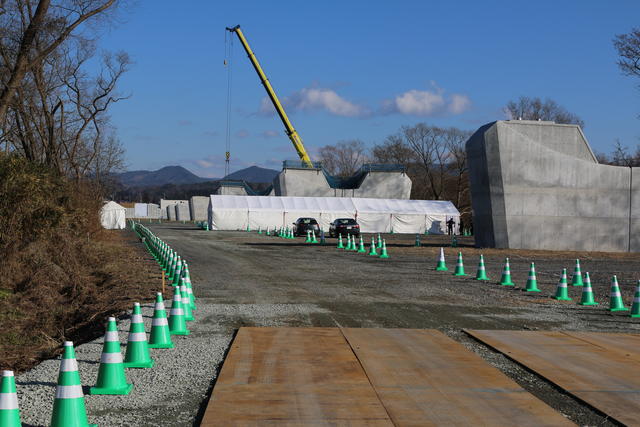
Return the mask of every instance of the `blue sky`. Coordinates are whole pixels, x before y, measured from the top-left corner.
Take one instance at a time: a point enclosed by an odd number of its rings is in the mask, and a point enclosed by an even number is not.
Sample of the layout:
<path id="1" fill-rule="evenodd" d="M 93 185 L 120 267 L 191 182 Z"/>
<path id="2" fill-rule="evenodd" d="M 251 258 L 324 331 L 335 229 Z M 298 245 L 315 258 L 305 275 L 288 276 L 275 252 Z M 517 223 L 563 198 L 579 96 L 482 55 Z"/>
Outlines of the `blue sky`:
<path id="1" fill-rule="evenodd" d="M 421 122 L 473 130 L 485 123 L 505 117 L 502 109 L 508 100 L 524 95 L 552 98 L 585 121 L 585 132 L 594 150 L 609 152 L 616 137 L 631 148 L 640 142 L 640 80 L 621 75 L 616 64 L 617 56 L 611 42 L 615 34 L 625 33 L 640 25 L 640 2 L 622 0 L 614 2 L 594 1 L 406 1 L 384 2 L 358 1 L 245 1 L 239 2 L 140 0 L 121 15 L 120 24 L 101 37 L 102 49 L 127 51 L 136 63 L 122 81 L 119 89 L 133 97 L 114 106 L 110 113 L 125 149 L 128 169 L 154 169 L 177 163 L 201 176 L 216 177 L 223 175 L 226 125 L 227 68 L 223 64 L 225 53 L 225 26 L 240 25 L 312 156 L 320 146 L 358 137 L 371 147 L 403 126 Z M 264 106 L 265 93 L 240 44 L 234 39 L 231 134 L 231 172 L 253 164 L 279 169 L 282 160 L 297 158 L 278 118 Z"/>

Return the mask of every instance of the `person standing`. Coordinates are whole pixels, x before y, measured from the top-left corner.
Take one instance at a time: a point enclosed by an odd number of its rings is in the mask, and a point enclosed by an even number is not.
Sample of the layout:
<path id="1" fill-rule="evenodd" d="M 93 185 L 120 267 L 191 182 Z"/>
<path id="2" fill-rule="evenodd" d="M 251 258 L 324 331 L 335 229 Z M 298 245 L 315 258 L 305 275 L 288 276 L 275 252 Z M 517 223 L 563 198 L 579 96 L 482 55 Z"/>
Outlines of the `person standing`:
<path id="1" fill-rule="evenodd" d="M 455 222 L 453 218 L 451 218 L 446 222 L 447 226 L 447 230 L 448 234 L 449 235 L 453 234 L 453 228 L 455 224 Z"/>

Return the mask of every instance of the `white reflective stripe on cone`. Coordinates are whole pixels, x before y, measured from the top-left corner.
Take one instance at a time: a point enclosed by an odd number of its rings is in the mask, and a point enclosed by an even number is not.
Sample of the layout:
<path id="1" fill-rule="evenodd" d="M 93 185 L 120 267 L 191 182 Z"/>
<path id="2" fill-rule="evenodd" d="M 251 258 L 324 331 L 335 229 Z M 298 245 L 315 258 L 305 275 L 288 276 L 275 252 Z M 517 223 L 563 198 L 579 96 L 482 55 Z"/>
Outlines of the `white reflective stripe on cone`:
<path id="1" fill-rule="evenodd" d="M 145 341 L 147 340 L 146 333 L 144 332 L 131 332 L 133 333 L 129 333 L 128 340 L 130 342 L 136 342 Z"/>
<path id="2" fill-rule="evenodd" d="M 610 296 L 615 297 L 621 297 L 621 295 L 620 291 L 615 291 L 610 293 Z"/>
<path id="3" fill-rule="evenodd" d="M 634 297 L 633 302 L 636 303 L 640 303 L 640 297 Z"/>
<path id="4" fill-rule="evenodd" d="M 530 280 L 533 280 L 537 278 L 534 276 L 530 276 L 532 275 L 528 276 L 529 281 Z"/>
<path id="5" fill-rule="evenodd" d="M 168 325 L 168 321 L 167 318 L 155 318 L 153 319 L 152 320 L 152 326 L 164 326 Z"/>
<path id="6" fill-rule="evenodd" d="M 131 323 L 143 323 L 143 319 L 141 314 L 134 314 L 131 319 Z"/>
<path id="7" fill-rule="evenodd" d="M 105 353 L 103 352 L 101 356 L 100 362 L 110 364 L 121 363 L 123 362 L 122 355 L 120 352 L 112 353 Z"/>
<path id="8" fill-rule="evenodd" d="M 18 409 L 17 393 L 0 393 L 0 410 L 13 410 Z"/>
<path id="9" fill-rule="evenodd" d="M 165 310 L 165 307 L 163 302 L 158 302 L 157 304 L 156 302 L 154 309 L 157 310 Z"/>
<path id="10" fill-rule="evenodd" d="M 173 309 L 172 307 L 170 314 L 173 316 L 174 315 L 184 315 L 184 312 L 182 308 L 178 309 L 178 308 Z"/>
<path id="11" fill-rule="evenodd" d="M 119 342 L 119 336 L 117 331 L 107 331 L 105 335 L 104 341 L 115 342 L 115 341 Z"/>
<path id="12" fill-rule="evenodd" d="M 80 398 L 84 397 L 81 385 L 70 385 L 64 386 L 59 384 L 56 389 L 56 394 L 55 399 L 67 399 Z"/>
<path id="13" fill-rule="evenodd" d="M 78 367 L 76 359 L 62 359 L 61 362 L 60 368 L 60 372 L 70 372 L 77 371 Z"/>

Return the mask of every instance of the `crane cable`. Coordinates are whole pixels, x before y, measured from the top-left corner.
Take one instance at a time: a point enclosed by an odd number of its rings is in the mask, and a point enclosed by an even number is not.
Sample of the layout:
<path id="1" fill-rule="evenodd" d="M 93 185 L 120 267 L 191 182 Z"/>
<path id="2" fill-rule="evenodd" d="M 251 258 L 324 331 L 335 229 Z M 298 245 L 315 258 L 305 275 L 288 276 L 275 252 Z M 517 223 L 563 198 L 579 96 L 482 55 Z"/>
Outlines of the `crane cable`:
<path id="1" fill-rule="evenodd" d="M 225 57 L 224 64 L 227 68 L 227 89 L 226 112 L 226 122 L 225 145 L 225 177 L 229 175 L 230 157 L 231 133 L 231 116 L 232 94 L 232 66 L 233 44 L 233 36 L 228 37 L 228 31 L 225 30 Z"/>

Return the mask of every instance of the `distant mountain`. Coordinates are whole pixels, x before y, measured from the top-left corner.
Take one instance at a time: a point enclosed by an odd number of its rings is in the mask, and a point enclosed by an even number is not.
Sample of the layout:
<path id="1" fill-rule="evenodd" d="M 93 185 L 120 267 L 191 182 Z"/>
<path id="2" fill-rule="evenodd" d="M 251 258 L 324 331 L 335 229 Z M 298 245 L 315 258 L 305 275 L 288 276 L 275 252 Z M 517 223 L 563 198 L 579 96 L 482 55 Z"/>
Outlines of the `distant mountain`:
<path id="1" fill-rule="evenodd" d="M 215 178 L 201 178 L 181 166 L 167 166 L 155 171 L 150 171 L 142 170 L 125 172 L 117 175 L 118 180 L 126 187 L 138 187 L 161 186 L 167 184 L 173 184 L 177 185 L 184 184 L 191 184 L 215 180 Z"/>
<path id="2" fill-rule="evenodd" d="M 247 168 L 239 170 L 228 175 L 223 178 L 225 180 L 243 180 L 247 182 L 256 183 L 266 183 L 271 184 L 273 180 L 277 175 L 279 171 L 272 169 L 264 168 L 256 166 L 252 166 Z"/>

